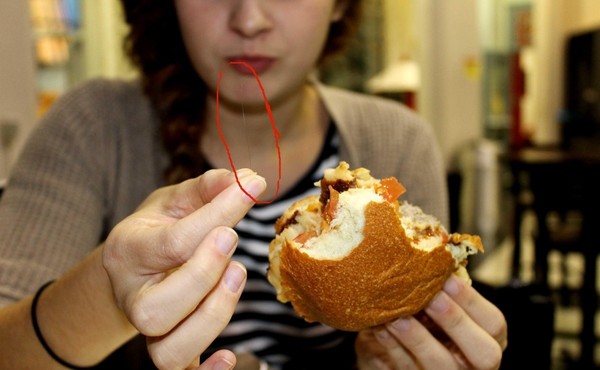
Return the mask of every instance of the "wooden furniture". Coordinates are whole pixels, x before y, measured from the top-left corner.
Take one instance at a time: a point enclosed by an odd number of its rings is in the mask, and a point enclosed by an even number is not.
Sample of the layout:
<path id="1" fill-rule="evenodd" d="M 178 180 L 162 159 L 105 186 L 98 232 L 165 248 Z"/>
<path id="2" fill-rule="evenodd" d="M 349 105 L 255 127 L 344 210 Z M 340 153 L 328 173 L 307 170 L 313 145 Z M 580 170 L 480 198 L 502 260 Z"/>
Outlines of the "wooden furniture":
<path id="1" fill-rule="evenodd" d="M 534 272 L 534 282 L 548 287 L 548 253 L 556 249 L 562 253 L 579 252 L 584 256 L 585 264 L 583 283 L 578 293 L 578 301 L 582 312 L 583 322 L 579 338 L 581 345 L 580 367 L 587 369 L 594 369 L 595 323 L 595 314 L 598 308 L 596 261 L 600 251 L 600 239 L 595 234 L 600 231 L 600 151 L 576 152 L 553 148 L 526 148 L 510 152 L 507 159 L 513 177 L 512 192 L 514 208 L 513 230 L 514 248 L 512 275 L 515 280 L 519 279 L 521 264 L 520 258 L 522 234 L 521 229 L 524 213 L 532 210 L 537 219 L 537 229 L 534 234 L 535 257 Z"/>

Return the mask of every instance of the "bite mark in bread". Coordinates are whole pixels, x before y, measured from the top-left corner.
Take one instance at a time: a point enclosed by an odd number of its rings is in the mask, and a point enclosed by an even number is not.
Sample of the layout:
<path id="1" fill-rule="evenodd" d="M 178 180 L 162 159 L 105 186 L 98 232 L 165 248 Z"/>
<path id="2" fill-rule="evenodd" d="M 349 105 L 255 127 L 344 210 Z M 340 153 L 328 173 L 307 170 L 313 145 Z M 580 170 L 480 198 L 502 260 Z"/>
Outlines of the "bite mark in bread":
<path id="1" fill-rule="evenodd" d="M 276 222 L 276 238 L 270 243 L 268 279 L 277 291 L 277 298 L 283 302 L 290 302 L 298 314 L 308 321 L 317 321 L 344 330 L 356 331 L 387 322 L 398 317 L 412 315 L 420 311 L 443 286 L 450 274 L 457 273 L 467 276 L 465 267 L 468 255 L 484 250 L 479 237 L 471 235 L 449 234 L 435 217 L 423 213 L 419 207 L 396 200 L 406 190 L 395 178 L 377 179 L 372 177 L 367 169 L 359 168 L 351 171 L 347 162 L 340 162 L 337 168 L 326 170 L 323 179 L 315 185 L 321 186 L 321 195 L 308 197 L 293 204 Z"/>

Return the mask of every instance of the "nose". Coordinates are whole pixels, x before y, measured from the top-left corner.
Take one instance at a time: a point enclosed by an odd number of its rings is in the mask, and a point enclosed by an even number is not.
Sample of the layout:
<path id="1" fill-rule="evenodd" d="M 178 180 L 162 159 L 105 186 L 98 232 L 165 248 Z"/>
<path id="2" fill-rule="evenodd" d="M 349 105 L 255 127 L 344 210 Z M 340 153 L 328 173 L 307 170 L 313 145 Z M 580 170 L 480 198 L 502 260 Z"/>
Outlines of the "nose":
<path id="1" fill-rule="evenodd" d="M 264 0 L 237 0 L 230 17 L 229 25 L 233 30 L 246 37 L 254 37 L 271 28 L 272 24 L 268 12 L 268 6 Z"/>

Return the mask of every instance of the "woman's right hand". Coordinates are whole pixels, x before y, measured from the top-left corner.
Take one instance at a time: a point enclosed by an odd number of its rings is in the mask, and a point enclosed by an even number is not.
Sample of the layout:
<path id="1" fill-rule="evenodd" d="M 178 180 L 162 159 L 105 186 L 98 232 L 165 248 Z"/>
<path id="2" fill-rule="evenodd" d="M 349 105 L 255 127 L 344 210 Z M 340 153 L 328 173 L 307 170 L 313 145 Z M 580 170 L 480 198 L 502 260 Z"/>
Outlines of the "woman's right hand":
<path id="1" fill-rule="evenodd" d="M 220 333 L 230 320 L 246 279 L 246 270 L 241 264 L 229 260 L 237 243 L 237 236 L 232 227 L 244 217 L 254 203 L 239 187 L 232 172 L 225 170 L 211 170 L 197 178 L 157 190 L 144 201 L 136 212 L 117 225 L 110 234 L 104 246 L 103 262 L 111 281 L 117 303 L 138 331 L 148 337 L 148 350 L 155 364 L 162 369 L 182 369 L 198 367 L 199 356 Z M 256 198 L 267 188 L 264 179 L 249 170 L 239 170 L 238 177 L 245 190 Z M 212 368 L 218 363 L 233 367 L 236 358 L 230 351 L 219 351 L 204 362 L 199 368 Z"/>

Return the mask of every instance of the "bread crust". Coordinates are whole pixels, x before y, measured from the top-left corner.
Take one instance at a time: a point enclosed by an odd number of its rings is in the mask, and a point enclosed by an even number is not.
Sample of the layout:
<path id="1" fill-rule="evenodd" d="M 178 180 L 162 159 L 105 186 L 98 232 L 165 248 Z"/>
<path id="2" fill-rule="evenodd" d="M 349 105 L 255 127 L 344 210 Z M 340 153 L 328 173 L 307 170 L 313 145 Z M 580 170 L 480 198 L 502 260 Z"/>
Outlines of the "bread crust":
<path id="1" fill-rule="evenodd" d="M 342 330 L 358 331 L 387 322 L 399 317 L 412 315 L 420 311 L 442 288 L 445 281 L 456 268 L 455 259 L 443 243 L 428 252 L 412 247 L 399 220 L 398 210 L 388 202 L 379 203 L 371 202 L 365 210 L 364 240 L 341 260 L 320 260 L 312 258 L 286 240 L 283 243 L 279 257 L 280 299 L 291 302 L 296 312 L 310 322 L 317 321 Z"/>
<path id="2" fill-rule="evenodd" d="M 385 323 L 400 317 L 418 314 L 443 287 L 446 280 L 453 273 L 470 281 L 466 267 L 468 255 L 484 251 L 480 238 L 474 235 L 448 233 L 435 217 L 423 213 L 421 209 L 406 202 L 399 202 L 397 198 L 407 190 L 394 178 L 374 179 L 365 168 L 350 170 L 348 162 L 341 162 L 335 169 L 325 169 L 323 179 L 315 184 L 321 188 L 320 196 L 313 195 L 298 201 L 286 210 L 275 224 L 276 236 L 270 244 L 268 279 L 276 289 L 278 301 L 291 303 L 297 313 L 309 322 L 319 322 L 345 331 L 358 331 Z"/>

